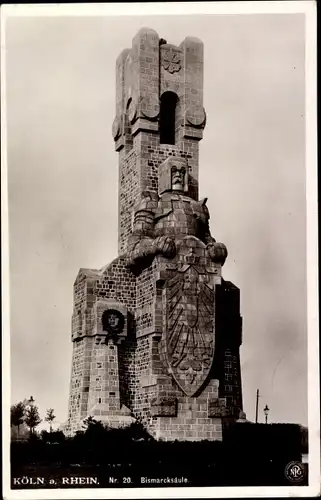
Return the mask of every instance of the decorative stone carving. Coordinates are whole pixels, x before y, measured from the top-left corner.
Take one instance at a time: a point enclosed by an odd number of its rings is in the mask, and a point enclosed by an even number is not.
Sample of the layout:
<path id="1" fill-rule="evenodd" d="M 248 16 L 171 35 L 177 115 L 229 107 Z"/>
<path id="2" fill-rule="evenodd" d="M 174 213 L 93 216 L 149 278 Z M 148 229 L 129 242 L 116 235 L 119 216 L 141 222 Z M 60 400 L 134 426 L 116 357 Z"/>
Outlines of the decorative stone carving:
<path id="1" fill-rule="evenodd" d="M 177 414 L 177 399 L 174 397 L 156 397 L 151 400 L 151 415 L 154 416 L 162 416 L 175 417 Z"/>
<path id="2" fill-rule="evenodd" d="M 137 113 L 137 105 L 135 101 L 133 101 L 130 97 L 127 108 L 128 112 L 128 119 L 130 123 L 133 123 L 135 120 Z"/>
<path id="3" fill-rule="evenodd" d="M 114 140 L 117 140 L 119 138 L 120 134 L 120 122 L 119 117 L 116 116 L 113 122 L 112 127 L 112 133 Z"/>
<path id="4" fill-rule="evenodd" d="M 188 108 L 185 113 L 185 124 L 197 128 L 203 128 L 205 127 L 206 119 L 206 114 L 204 108 L 200 106 L 193 106 L 195 107 Z"/>
<path id="5" fill-rule="evenodd" d="M 122 304 L 111 299 L 102 299 L 96 301 L 93 308 L 94 326 L 92 333 L 96 336 L 100 343 L 105 343 L 111 338 L 115 343 L 119 344 L 126 338 L 128 325 L 127 316 L 128 315 L 127 308 Z"/>
<path id="6" fill-rule="evenodd" d="M 163 51 L 162 64 L 165 70 L 172 74 L 175 72 L 179 72 L 181 68 L 181 57 L 180 53 L 175 50 L 171 47 L 166 47 L 166 50 Z"/>
<path id="7" fill-rule="evenodd" d="M 124 327 L 125 319 L 122 313 L 119 311 L 115 309 L 107 309 L 103 314 L 102 319 L 104 331 L 105 329 L 110 335 L 114 336 L 119 334 L 123 331 Z"/>
<path id="8" fill-rule="evenodd" d="M 186 395 L 193 396 L 202 386 L 209 374 L 214 356 L 214 288 L 212 280 L 198 264 L 199 258 L 192 250 L 186 255 L 184 264 L 182 263 L 175 276 L 168 281 L 165 294 L 166 308 L 165 312 L 166 320 L 166 335 L 165 339 L 166 345 L 165 351 L 169 369 L 178 385 Z"/>
<path id="9" fill-rule="evenodd" d="M 157 254 L 169 260 L 164 281 L 162 296 L 163 323 L 164 327 L 160 347 L 160 351 L 164 366 L 172 376 L 182 391 L 188 396 L 194 396 L 205 382 L 210 372 L 214 357 L 215 338 L 214 325 L 214 306 L 215 272 L 212 272 L 211 266 L 223 265 L 227 254 L 225 244 L 217 243 L 210 233 L 209 224 L 209 214 L 206 204 L 207 199 L 196 201 L 185 194 L 188 187 L 185 183 L 188 167 L 186 161 L 168 158 L 159 167 L 159 177 L 160 195 L 147 191 L 135 212 L 133 231 L 129 241 L 128 263 L 135 274 L 139 274 L 145 268 L 149 266 Z"/>
<path id="10" fill-rule="evenodd" d="M 148 119 L 153 120 L 157 119 L 160 110 L 159 101 L 155 96 L 150 96 L 152 97 L 145 97 L 142 101 L 140 105 L 141 109 L 141 113 L 143 117 Z"/>
<path id="11" fill-rule="evenodd" d="M 167 191 L 182 191 L 187 193 L 188 189 L 188 166 L 186 161 L 182 158 L 177 158 L 169 157 L 159 166 L 158 171 L 158 192 L 160 196 Z"/>
<path id="12" fill-rule="evenodd" d="M 169 157 L 159 166 L 159 184 L 161 191 L 160 196 L 153 192 L 145 192 L 142 200 L 136 210 L 134 217 L 133 230 L 128 243 L 128 264 L 135 274 L 140 272 L 145 268 L 149 266 L 156 255 L 160 254 L 167 258 L 172 258 L 176 255 L 175 246 L 175 240 L 184 238 L 187 234 L 195 237 L 206 245 L 206 254 L 209 259 L 207 266 L 211 261 L 216 264 L 223 265 L 227 256 L 227 251 L 224 243 L 218 243 L 211 235 L 209 227 L 209 214 L 206 204 L 207 198 L 200 201 L 196 201 L 187 196 L 186 174 L 188 170 L 187 163 L 185 162 L 184 182 L 180 182 L 182 190 L 177 189 L 175 182 L 177 172 L 184 163 L 181 158 L 179 162 Z M 174 174 L 173 168 L 177 169 Z"/>

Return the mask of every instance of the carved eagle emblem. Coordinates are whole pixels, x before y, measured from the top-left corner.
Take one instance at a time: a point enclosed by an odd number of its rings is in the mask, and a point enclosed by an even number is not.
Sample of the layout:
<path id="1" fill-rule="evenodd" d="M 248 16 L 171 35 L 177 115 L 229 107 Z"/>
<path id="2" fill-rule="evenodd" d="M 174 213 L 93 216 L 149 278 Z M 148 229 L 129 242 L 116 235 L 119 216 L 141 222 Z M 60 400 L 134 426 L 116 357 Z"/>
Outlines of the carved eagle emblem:
<path id="1" fill-rule="evenodd" d="M 166 346 L 165 351 L 169 370 L 177 383 L 187 396 L 193 396 L 201 387 L 209 375 L 214 356 L 214 286 L 209 275 L 205 273 L 200 274 L 197 266 L 191 264 L 184 267 L 179 271 L 167 283 L 165 291 L 166 300 L 165 315 L 165 342 Z"/>

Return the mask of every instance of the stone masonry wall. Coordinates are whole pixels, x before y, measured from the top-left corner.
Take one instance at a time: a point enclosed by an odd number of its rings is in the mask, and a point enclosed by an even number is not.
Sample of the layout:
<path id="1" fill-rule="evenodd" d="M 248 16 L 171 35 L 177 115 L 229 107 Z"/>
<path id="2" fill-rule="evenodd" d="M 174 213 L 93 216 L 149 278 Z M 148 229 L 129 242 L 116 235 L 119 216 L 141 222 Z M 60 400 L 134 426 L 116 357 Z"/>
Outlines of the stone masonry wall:
<path id="1" fill-rule="evenodd" d="M 240 346 L 242 343 L 242 319 L 240 315 L 240 295 L 239 290 L 236 286 L 229 282 L 223 281 L 222 285 L 217 289 L 216 300 L 216 306 L 217 310 L 216 319 L 216 327 L 217 335 L 216 350 L 214 362 L 214 374 L 220 380 L 219 397 L 225 398 L 228 405 L 232 405 L 241 408 L 243 407 L 242 396 L 240 357 Z"/>
<path id="2" fill-rule="evenodd" d="M 124 399 L 124 396 L 119 394 L 119 390 L 128 391 L 123 382 L 114 391 L 109 387 L 112 382 L 104 369 L 105 360 L 99 360 L 100 352 L 104 358 L 104 350 L 100 344 L 101 338 L 95 335 L 95 326 L 94 305 L 98 299 L 113 299 L 126 305 L 129 312 L 133 317 L 136 306 L 136 280 L 134 275 L 128 270 L 124 259 L 118 258 L 101 270 L 81 269 L 74 285 L 74 311 L 72 325 L 73 350 L 72 359 L 72 368 L 68 415 L 67 433 L 74 432 L 79 428 L 81 422 L 87 415 L 90 408 L 101 399 L 101 403 L 108 399 L 111 392 L 115 392 L 115 398 Z M 127 373 L 131 371 L 130 366 L 134 365 L 133 351 L 129 346 L 122 350 L 122 361 L 119 366 L 127 365 Z M 118 373 L 118 355 L 116 351 L 117 360 L 116 364 Z M 126 379 L 131 385 L 130 377 Z M 100 369 L 97 364 L 101 363 Z"/>
<path id="3" fill-rule="evenodd" d="M 93 291 L 94 295 L 98 297 L 106 297 L 110 299 L 114 299 L 126 305 L 130 313 L 134 314 L 136 307 L 136 281 L 135 276 L 131 273 L 127 267 L 125 258 L 119 257 L 103 269 L 100 277 L 96 280 Z"/>
<path id="4" fill-rule="evenodd" d="M 218 395 L 218 385 L 216 380 L 210 380 L 200 395 L 197 397 L 190 398 L 184 395 L 178 396 L 177 413 L 177 417 L 160 417 L 156 420 L 153 432 L 157 439 L 170 440 L 184 440 L 189 441 L 212 440 L 222 440 L 222 425 L 221 418 L 213 418 L 209 417 L 209 402 L 217 399 Z"/>
<path id="5" fill-rule="evenodd" d="M 134 144 L 133 148 L 124 158 L 120 157 L 121 159 L 119 167 L 119 253 L 124 254 L 127 249 L 127 244 L 128 238 L 132 229 L 132 220 L 134 208 L 138 205 L 145 191 L 158 192 L 158 166 L 169 156 L 178 157 L 187 159 L 190 178 L 190 192 L 188 193 L 192 198 L 196 199 L 198 195 L 198 142 L 190 140 L 185 140 L 178 146 L 159 144 L 159 134 L 142 133 L 134 138 Z"/>
<path id="6" fill-rule="evenodd" d="M 88 410 L 95 406 L 95 415 L 99 419 L 100 414 L 102 416 L 109 415 L 111 411 L 115 413 L 120 407 L 119 375 L 118 356 L 118 346 L 111 343 L 99 342 L 100 338 L 96 336 L 92 351 L 90 378 L 90 386 L 88 402 Z"/>
<path id="7" fill-rule="evenodd" d="M 119 254 L 125 253 L 127 246 L 127 241 L 132 228 L 132 216 L 134 207 L 140 195 L 139 180 L 139 173 L 137 161 L 137 154 L 135 149 L 132 149 L 123 159 L 123 155 L 120 156 L 119 171 L 119 197 L 118 218 L 119 230 L 118 228 L 119 236 Z"/>
<path id="8" fill-rule="evenodd" d="M 178 386 L 172 377 L 160 356 L 160 338 L 159 321 L 153 321 L 153 328 L 146 328 L 141 324 L 137 331 L 137 345 L 135 358 L 136 374 L 136 394 L 134 408 L 134 414 L 141 420 L 152 435 L 158 439 L 169 440 L 182 439 L 187 440 L 222 439 L 222 426 L 221 419 L 210 416 L 210 403 L 218 400 L 219 395 L 218 388 L 219 382 L 211 375 L 197 395 L 190 397 L 186 396 Z M 146 310 L 152 305 L 151 315 L 162 315 L 162 298 L 161 290 L 156 287 L 158 260 L 156 259 L 151 266 L 143 271 L 137 279 L 137 305 Z"/>
<path id="9" fill-rule="evenodd" d="M 92 348 L 93 339 L 87 337 L 79 341 L 75 341 L 73 344 L 72 367 L 70 390 L 68 421 L 68 430 L 72 433 L 79 429 L 79 422 L 85 418 L 87 414 L 87 410 L 89 390 L 90 368 Z"/>
<path id="10" fill-rule="evenodd" d="M 118 347 L 119 370 L 120 403 L 125 405 L 129 409 L 133 411 L 135 404 L 135 396 L 137 388 L 136 371 L 136 350 L 137 342 L 135 338 L 135 331 L 132 329 L 132 337 L 129 338 Z"/>
<path id="11" fill-rule="evenodd" d="M 141 182 L 140 193 L 144 191 L 149 191 L 158 192 L 158 166 L 169 156 L 183 158 L 187 160 L 189 171 L 191 188 L 189 194 L 192 198 L 196 199 L 198 195 L 198 142 L 186 139 L 178 144 L 174 145 L 160 144 L 159 139 L 159 135 L 155 135 L 147 133 L 142 133 L 136 138 L 134 138 L 134 146 L 139 151 L 136 156 L 139 165 Z"/>
<path id="12" fill-rule="evenodd" d="M 150 267 L 146 269 L 136 278 L 136 313 L 135 317 L 136 321 L 136 335 L 139 337 L 154 330 L 154 307 L 156 286 L 155 281 L 155 262 Z"/>
<path id="13" fill-rule="evenodd" d="M 222 371 L 220 394 L 220 397 L 226 399 L 228 405 L 238 406 L 236 407 L 242 408 L 242 395 L 241 378 L 239 358 L 239 350 L 234 347 L 234 350 L 228 349 L 225 350 L 223 356 L 224 369 Z"/>

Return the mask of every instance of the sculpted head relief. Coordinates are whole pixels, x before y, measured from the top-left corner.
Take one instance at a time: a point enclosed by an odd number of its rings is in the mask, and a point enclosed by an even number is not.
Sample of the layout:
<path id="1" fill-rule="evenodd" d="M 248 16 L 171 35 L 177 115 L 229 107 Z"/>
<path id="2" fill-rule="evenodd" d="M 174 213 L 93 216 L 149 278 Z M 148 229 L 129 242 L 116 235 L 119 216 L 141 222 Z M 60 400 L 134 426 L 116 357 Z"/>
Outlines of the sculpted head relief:
<path id="1" fill-rule="evenodd" d="M 177 191 L 184 191 L 185 184 L 185 180 L 186 168 L 183 166 L 178 164 L 178 165 L 174 164 L 171 168 L 171 184 L 172 190 Z"/>

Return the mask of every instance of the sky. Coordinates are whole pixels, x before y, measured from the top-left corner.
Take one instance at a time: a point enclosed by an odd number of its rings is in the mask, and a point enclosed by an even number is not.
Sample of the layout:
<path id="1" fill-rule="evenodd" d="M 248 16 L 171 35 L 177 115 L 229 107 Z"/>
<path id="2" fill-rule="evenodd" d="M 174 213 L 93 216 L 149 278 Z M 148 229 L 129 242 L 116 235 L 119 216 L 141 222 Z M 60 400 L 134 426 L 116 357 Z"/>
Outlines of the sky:
<path id="1" fill-rule="evenodd" d="M 305 160 L 305 48 L 304 16 L 300 14 L 80 17 L 16 17 L 8 19 L 6 25 L 6 82 L 10 279 L 11 396 L 13 403 L 33 395 L 44 419 L 46 408 L 54 408 L 58 423 L 66 420 L 72 357 L 71 326 L 74 281 L 80 268 L 101 268 L 117 256 L 118 159 L 111 132 L 115 111 L 115 60 L 143 25 L 154 29 L 170 43 L 179 45 L 187 35 L 198 37 L 204 42 L 204 105 L 207 115 L 207 122 L 200 148 L 200 198 L 207 197 L 212 235 L 227 246 L 229 254 L 222 275 L 241 289 L 241 313 L 243 317 L 243 341 L 241 357 L 244 410 L 250 420 L 254 420 L 256 389 L 260 390 L 259 420 L 264 421 L 263 406 L 269 404 L 269 421 L 307 424 L 306 213 Z"/>

